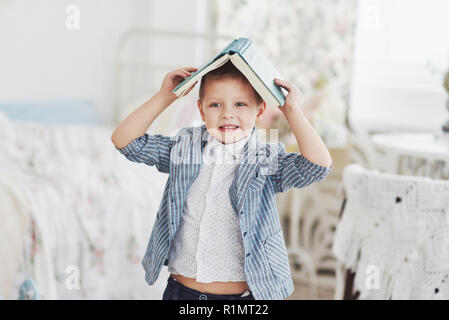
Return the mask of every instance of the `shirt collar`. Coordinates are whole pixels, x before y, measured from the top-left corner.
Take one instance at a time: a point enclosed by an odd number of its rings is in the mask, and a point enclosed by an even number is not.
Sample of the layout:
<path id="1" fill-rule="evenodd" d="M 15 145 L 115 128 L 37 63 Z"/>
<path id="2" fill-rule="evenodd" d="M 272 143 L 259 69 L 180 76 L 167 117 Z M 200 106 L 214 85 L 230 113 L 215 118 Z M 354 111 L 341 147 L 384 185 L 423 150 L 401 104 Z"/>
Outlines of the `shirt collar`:
<path id="1" fill-rule="evenodd" d="M 206 131 L 208 136 L 207 141 L 208 141 L 206 145 L 204 150 L 207 157 L 221 156 L 222 158 L 224 154 L 225 159 L 237 159 L 241 157 L 243 152 L 243 148 L 250 138 L 252 136 L 250 135 L 238 141 L 233 143 L 225 144 L 218 140 Z"/>

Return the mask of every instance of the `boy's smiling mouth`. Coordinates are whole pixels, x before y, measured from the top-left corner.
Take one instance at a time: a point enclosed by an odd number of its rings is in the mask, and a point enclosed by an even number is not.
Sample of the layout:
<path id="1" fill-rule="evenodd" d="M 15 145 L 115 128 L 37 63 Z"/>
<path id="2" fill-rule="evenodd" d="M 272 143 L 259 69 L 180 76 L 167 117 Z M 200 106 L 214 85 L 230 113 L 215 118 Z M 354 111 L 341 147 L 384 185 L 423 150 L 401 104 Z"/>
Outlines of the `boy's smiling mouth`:
<path id="1" fill-rule="evenodd" d="M 235 125 L 221 125 L 223 126 L 219 126 L 219 130 L 222 132 L 231 132 L 239 128 L 239 126 Z"/>

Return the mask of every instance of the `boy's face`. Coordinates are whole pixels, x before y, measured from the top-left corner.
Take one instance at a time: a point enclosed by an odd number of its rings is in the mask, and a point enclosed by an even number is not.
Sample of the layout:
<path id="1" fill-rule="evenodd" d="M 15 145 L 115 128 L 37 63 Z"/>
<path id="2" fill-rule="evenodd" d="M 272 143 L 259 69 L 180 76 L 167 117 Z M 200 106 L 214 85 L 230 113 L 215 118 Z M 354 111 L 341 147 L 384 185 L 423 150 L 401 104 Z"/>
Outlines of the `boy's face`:
<path id="1" fill-rule="evenodd" d="M 202 101 L 198 100 L 198 106 L 202 119 L 205 123 L 208 131 L 214 138 L 226 144 L 236 142 L 245 138 L 250 135 L 255 123 L 261 116 L 265 110 L 266 106 L 265 102 L 258 104 L 252 86 L 247 82 L 237 78 L 226 77 L 221 79 L 209 79 L 206 84 Z M 226 125 L 236 126 L 232 129 L 222 128 Z"/>

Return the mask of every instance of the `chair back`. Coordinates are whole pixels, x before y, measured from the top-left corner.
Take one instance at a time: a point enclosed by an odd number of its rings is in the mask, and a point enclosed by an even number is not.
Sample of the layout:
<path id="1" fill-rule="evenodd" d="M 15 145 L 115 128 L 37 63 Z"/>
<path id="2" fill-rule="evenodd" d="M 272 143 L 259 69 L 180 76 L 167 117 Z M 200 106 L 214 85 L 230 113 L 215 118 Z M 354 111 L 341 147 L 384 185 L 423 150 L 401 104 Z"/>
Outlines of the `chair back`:
<path id="1" fill-rule="evenodd" d="M 427 177 L 403 176 L 366 169 L 358 164 L 352 163 L 343 169 L 343 185 L 346 201 L 343 213 L 336 229 L 332 250 L 337 259 L 356 274 L 353 287 L 360 292 L 360 299 L 449 299 L 449 181 L 432 179 Z"/>

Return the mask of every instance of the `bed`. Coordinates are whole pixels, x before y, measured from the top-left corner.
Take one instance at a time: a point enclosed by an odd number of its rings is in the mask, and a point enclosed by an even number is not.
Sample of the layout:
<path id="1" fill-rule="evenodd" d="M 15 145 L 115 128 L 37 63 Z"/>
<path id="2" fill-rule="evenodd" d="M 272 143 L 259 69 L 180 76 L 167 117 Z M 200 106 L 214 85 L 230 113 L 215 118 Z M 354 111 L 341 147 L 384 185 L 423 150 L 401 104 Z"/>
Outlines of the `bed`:
<path id="1" fill-rule="evenodd" d="M 130 163 L 115 150 L 110 140 L 111 131 L 109 127 L 78 125 L 59 125 L 45 126 L 38 124 L 13 122 L 0 113 L 0 132 L 1 142 L 0 169 L 1 201 L 2 221 L 11 221 L 10 225 L 2 223 L 2 266 L 9 266 L 9 275 L 2 274 L 2 294 L 4 298 L 14 298 L 24 280 L 31 278 L 39 289 L 39 299 L 93 299 L 144 298 L 157 299 L 161 296 L 164 283 L 158 282 L 153 288 L 146 285 L 140 261 L 161 199 L 166 177 L 152 168 Z M 11 237 L 14 241 L 9 243 Z"/>
<path id="2" fill-rule="evenodd" d="M 155 285 L 149 286 L 145 281 L 141 263 L 161 199 L 167 176 L 158 172 L 156 168 L 130 162 L 115 149 L 110 139 L 115 124 L 151 96 L 150 92 L 155 89 L 153 80 L 153 87 L 125 89 L 123 84 L 142 83 L 142 72 L 161 79 L 155 70 L 168 72 L 172 66 L 133 60 L 122 55 L 133 41 L 149 42 L 149 37 L 180 37 L 184 39 L 200 39 L 208 43 L 224 37 L 198 34 L 136 29 L 125 32 L 118 48 L 114 116 L 114 124 L 104 124 L 90 100 L 15 103 L 0 104 L 0 220 L 0 255 L 2 259 L 0 277 L 0 299 L 161 299 L 168 275 L 165 267 Z M 174 134 L 179 128 L 199 121 L 193 94 L 179 100 L 154 122 L 148 133 Z M 136 70 L 140 75 L 132 77 Z"/>

